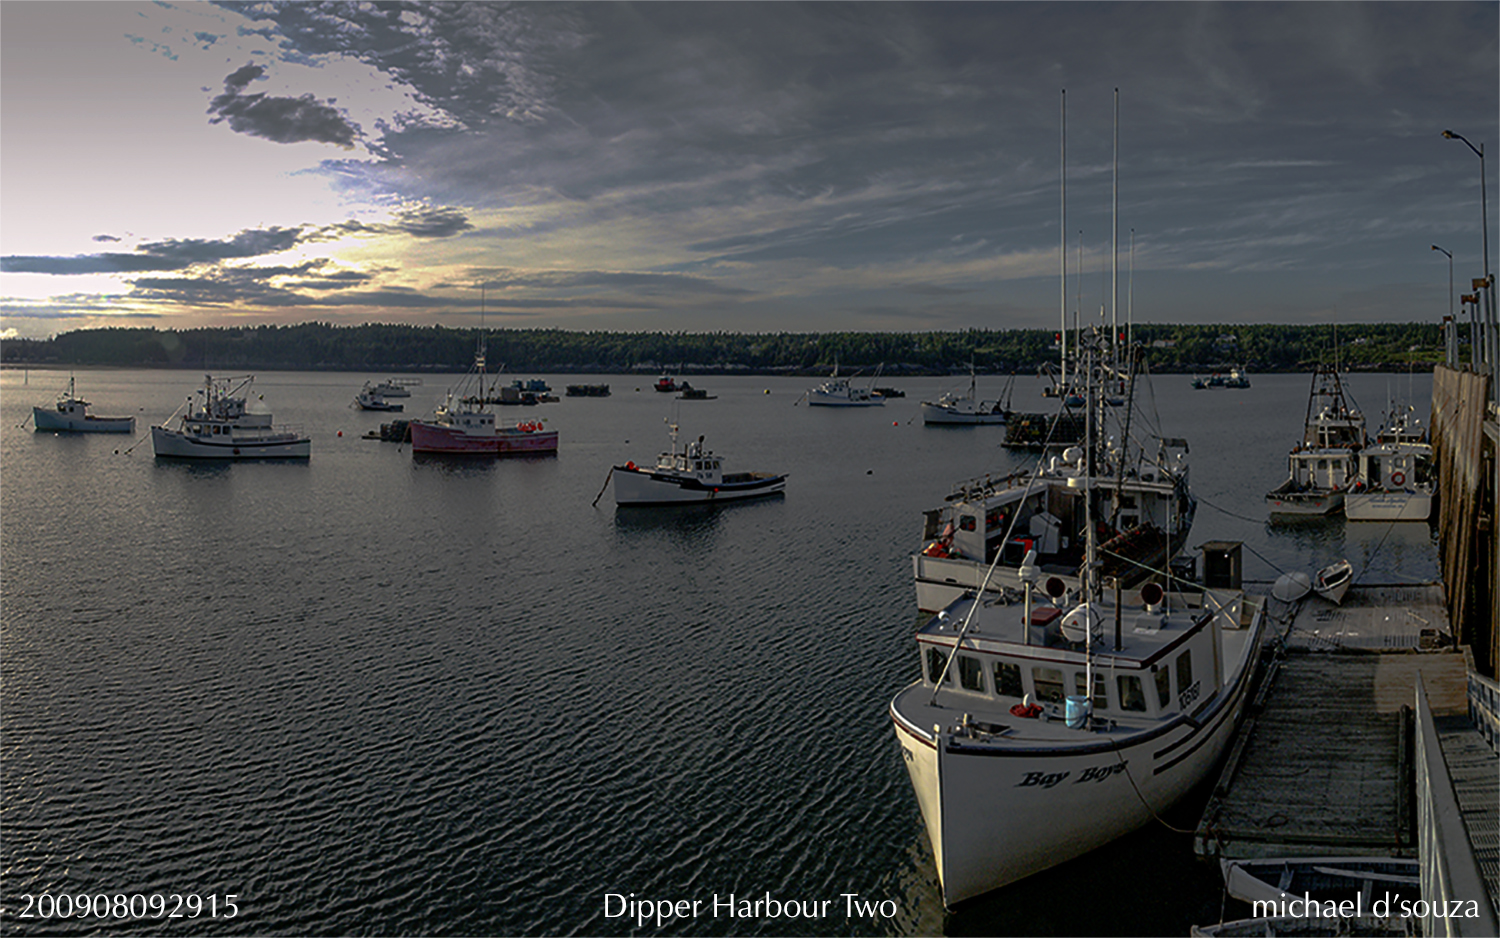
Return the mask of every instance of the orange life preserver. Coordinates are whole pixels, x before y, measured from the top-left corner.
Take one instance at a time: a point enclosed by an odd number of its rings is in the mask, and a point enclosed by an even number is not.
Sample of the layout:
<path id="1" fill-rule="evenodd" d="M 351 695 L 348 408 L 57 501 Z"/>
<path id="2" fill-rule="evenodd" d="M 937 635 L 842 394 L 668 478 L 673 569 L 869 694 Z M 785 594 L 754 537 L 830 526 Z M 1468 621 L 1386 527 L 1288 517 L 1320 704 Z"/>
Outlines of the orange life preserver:
<path id="1" fill-rule="evenodd" d="M 1403 486 L 1405 482 L 1405 474 L 1398 470 L 1398 471 L 1392 473 L 1390 477 L 1392 483 L 1397 486 Z"/>
<path id="2" fill-rule="evenodd" d="M 949 557 L 949 551 L 941 540 L 935 540 L 922 552 L 927 556 L 941 559 Z"/>

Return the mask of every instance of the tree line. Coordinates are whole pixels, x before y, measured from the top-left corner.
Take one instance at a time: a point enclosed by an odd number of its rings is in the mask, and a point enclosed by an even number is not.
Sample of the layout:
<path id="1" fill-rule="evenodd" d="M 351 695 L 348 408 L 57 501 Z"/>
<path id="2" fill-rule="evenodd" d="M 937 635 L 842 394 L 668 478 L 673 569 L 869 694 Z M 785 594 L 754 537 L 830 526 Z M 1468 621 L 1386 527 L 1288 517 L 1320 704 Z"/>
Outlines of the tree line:
<path id="1" fill-rule="evenodd" d="M 390 324 L 337 325 L 317 323 L 188 329 L 110 328 L 73 330 L 47 339 L 0 340 L 0 361 L 7 365 L 47 365 L 237 369 L 387 371 L 463 371 L 472 364 L 482 337 L 490 370 L 608 374 L 662 369 L 685 372 L 816 373 L 838 365 L 845 374 L 883 367 L 888 374 L 949 373 L 969 366 L 989 373 L 1029 373 L 1058 360 L 1057 332 L 1035 329 L 914 332 L 750 333 L 722 332 L 616 332 L 551 329 L 501 329 L 485 330 Z M 1443 338 L 1436 322 L 1325 325 L 1136 325 L 1131 336 L 1149 370 L 1161 372 L 1207 371 L 1239 365 L 1260 372 L 1301 371 L 1334 358 L 1354 369 L 1428 368 L 1443 360 Z"/>

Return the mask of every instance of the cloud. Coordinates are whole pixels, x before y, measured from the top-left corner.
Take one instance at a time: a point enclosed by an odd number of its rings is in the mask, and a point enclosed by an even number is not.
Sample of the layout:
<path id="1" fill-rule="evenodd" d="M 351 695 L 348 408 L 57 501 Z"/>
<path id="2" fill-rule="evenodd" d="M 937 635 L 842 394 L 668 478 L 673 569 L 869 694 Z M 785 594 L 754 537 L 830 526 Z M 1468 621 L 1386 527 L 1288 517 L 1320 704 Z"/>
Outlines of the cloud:
<path id="1" fill-rule="evenodd" d="M 209 121 L 215 124 L 227 121 L 233 131 L 282 143 L 312 141 L 334 144 L 349 149 L 361 134 L 359 127 L 350 123 L 337 108 L 320 102 L 310 93 L 295 98 L 243 93 L 251 82 L 264 76 L 264 68 L 248 63 L 225 78 L 225 92 L 212 100 L 208 113 L 220 115 Z"/>
<path id="2" fill-rule="evenodd" d="M 140 244 L 135 253 L 108 253 L 62 257 L 12 255 L 0 258 L 0 271 L 15 273 L 38 273 L 67 275 L 178 270 L 194 265 L 264 255 L 288 250 L 303 240 L 303 228 L 277 228 L 244 231 L 228 239 L 170 239 Z"/>

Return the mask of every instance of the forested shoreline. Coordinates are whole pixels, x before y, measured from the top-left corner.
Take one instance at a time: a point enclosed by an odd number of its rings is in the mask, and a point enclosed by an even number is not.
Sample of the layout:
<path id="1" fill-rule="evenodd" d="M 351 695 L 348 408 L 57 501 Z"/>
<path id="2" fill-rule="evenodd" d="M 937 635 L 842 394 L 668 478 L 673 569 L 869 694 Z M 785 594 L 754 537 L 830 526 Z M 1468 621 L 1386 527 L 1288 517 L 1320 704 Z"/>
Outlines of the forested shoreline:
<path id="1" fill-rule="evenodd" d="M 883 367 L 885 374 L 946 374 L 973 365 L 983 373 L 1029 373 L 1058 359 L 1055 330 L 971 330 L 940 332 L 735 333 L 731 332 L 583 332 L 554 329 L 493 329 L 483 332 L 490 370 L 598 374 L 667 370 L 685 373 L 808 374 L 829 371 L 836 362 L 845 374 Z M 114 328 L 76 330 L 43 340 L 9 339 L 0 342 L 0 362 L 7 366 L 81 366 L 406 372 L 465 370 L 472 363 L 480 335 L 477 329 L 377 324 L 347 326 L 309 323 L 286 326 L 224 327 L 181 330 Z M 1206 371 L 1238 365 L 1260 372 L 1301 371 L 1334 357 L 1356 371 L 1426 369 L 1443 360 L 1442 330 L 1436 322 L 1326 325 L 1134 325 L 1132 337 L 1147 368 L 1157 372 Z"/>

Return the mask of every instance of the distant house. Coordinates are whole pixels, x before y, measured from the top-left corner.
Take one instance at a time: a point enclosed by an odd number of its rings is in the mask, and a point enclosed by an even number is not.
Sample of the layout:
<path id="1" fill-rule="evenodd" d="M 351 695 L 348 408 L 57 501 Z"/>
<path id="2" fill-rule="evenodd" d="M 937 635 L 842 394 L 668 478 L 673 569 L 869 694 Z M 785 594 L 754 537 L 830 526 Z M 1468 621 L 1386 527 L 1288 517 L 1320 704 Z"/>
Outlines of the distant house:
<path id="1" fill-rule="evenodd" d="M 1166 339 L 1158 339 L 1151 342 L 1151 347 L 1156 348 L 1161 348 L 1165 349 L 1170 348 L 1175 348 L 1176 344 L 1176 340 Z"/>
<path id="2" fill-rule="evenodd" d="M 1215 341 L 1215 346 L 1220 348 L 1234 346 L 1238 345 L 1237 335 L 1233 334 L 1220 334 Z"/>

